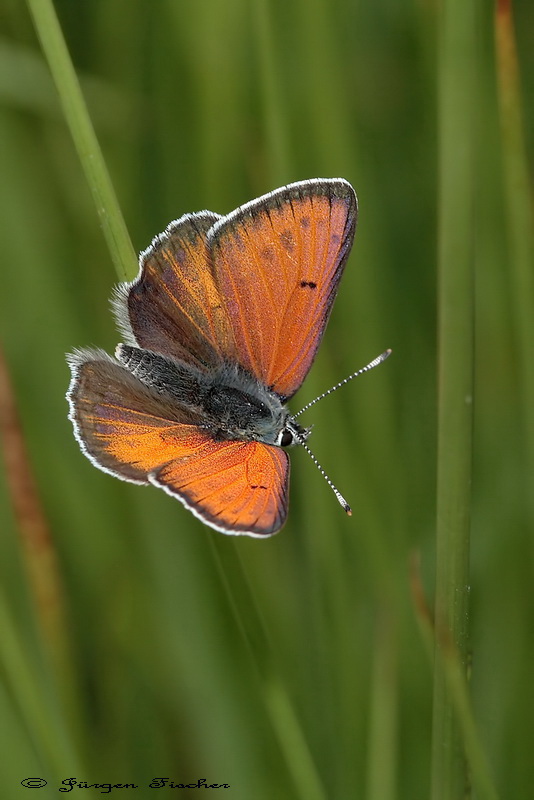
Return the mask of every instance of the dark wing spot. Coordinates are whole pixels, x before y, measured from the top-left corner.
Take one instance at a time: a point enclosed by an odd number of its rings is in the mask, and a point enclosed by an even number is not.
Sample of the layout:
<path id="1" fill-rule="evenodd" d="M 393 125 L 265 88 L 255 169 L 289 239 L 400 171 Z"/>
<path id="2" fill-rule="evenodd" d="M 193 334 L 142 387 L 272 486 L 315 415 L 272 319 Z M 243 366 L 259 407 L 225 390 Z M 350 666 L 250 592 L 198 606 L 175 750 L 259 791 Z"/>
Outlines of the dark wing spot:
<path id="1" fill-rule="evenodd" d="M 310 227 L 310 218 L 306 216 L 305 216 L 300 219 L 300 225 L 302 228 L 306 228 Z"/>
<path id="2" fill-rule="evenodd" d="M 250 488 L 253 489 L 258 489 L 267 490 L 268 488 L 267 486 L 261 485 L 250 485 Z"/>
<path id="3" fill-rule="evenodd" d="M 283 231 L 280 235 L 280 240 L 282 245 L 287 251 L 291 252 L 295 247 L 295 243 L 292 231 L 288 229 Z"/>
<path id="4" fill-rule="evenodd" d="M 187 259 L 187 254 L 184 248 L 178 246 L 173 251 L 169 248 L 163 249 L 162 254 L 163 258 L 167 261 L 175 261 L 179 265 L 183 267 L 186 263 Z"/>
<path id="5" fill-rule="evenodd" d="M 317 284 L 315 282 L 311 281 L 304 281 L 304 280 L 299 283 L 302 288 L 307 287 L 311 289 L 313 289 L 317 288 Z"/>
<path id="6" fill-rule="evenodd" d="M 275 248 L 271 245 L 267 245 L 262 249 L 261 254 L 263 259 L 269 262 L 273 262 L 276 257 Z"/>

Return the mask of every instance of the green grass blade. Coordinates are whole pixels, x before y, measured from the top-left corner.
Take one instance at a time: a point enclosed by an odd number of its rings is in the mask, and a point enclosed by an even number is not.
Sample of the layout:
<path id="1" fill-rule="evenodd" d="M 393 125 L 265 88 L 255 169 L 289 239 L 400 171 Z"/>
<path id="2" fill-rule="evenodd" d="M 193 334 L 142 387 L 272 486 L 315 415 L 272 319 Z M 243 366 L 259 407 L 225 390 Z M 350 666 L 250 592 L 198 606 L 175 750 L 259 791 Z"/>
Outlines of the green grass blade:
<path id="1" fill-rule="evenodd" d="M 137 270 L 137 260 L 98 141 L 85 104 L 77 77 L 51 0 L 27 0 L 41 44 L 58 91 L 63 110 L 93 197 L 104 233 L 119 280 L 131 279 Z"/>
<path id="2" fill-rule="evenodd" d="M 377 613 L 371 693 L 371 722 L 370 727 L 367 784 L 367 800 L 394 800 L 397 796 L 396 786 L 397 776 L 397 756 L 398 752 L 397 731 L 398 687 L 397 618 L 392 608 L 385 604 Z"/>
<path id="3" fill-rule="evenodd" d="M 325 800 L 326 796 L 303 730 L 286 687 L 281 678 L 254 592 L 239 556 L 239 548 L 228 548 L 225 543 L 211 538 L 210 542 L 218 571 L 238 627 L 245 642 L 258 676 L 266 711 L 295 785 L 296 795 L 303 800 Z"/>
<path id="4" fill-rule="evenodd" d="M 440 660 L 439 667 L 445 679 L 451 702 L 454 706 L 455 718 L 461 733 L 463 747 L 469 768 L 472 783 L 477 792 L 477 796 L 483 800 L 498 800 L 498 794 L 495 788 L 489 765 L 476 724 L 466 676 L 465 664 L 451 640 L 447 631 L 436 629 L 425 596 L 420 573 L 420 559 L 418 554 L 413 554 L 410 565 L 412 602 L 424 645 L 431 663 L 434 662 L 434 654 Z M 438 648 L 436 639 L 440 639 Z"/>
<path id="5" fill-rule="evenodd" d="M 533 206 L 525 139 L 519 67 L 511 2 L 507 0 L 502 0 L 497 5 L 495 25 L 498 89 L 505 192 L 505 208 L 508 238 L 511 285 L 516 313 L 514 317 L 515 332 L 519 355 L 520 373 L 521 410 L 526 435 L 523 445 L 526 449 L 526 466 L 524 488 L 531 525 L 534 521 L 534 495 L 532 491 L 532 483 L 534 479 L 534 363 L 532 357 L 532 343 L 534 339 L 534 241 Z"/>
<path id="6" fill-rule="evenodd" d="M 468 607 L 472 434 L 473 358 L 473 179 L 476 40 L 474 5 L 460 0 L 445 0 L 442 9 L 440 39 L 438 115 L 439 147 L 438 254 L 438 345 L 439 349 L 438 398 L 437 526 L 435 618 L 437 626 L 443 629 L 454 643 L 465 666 L 468 642 Z M 464 797 L 466 778 L 461 737 L 443 664 L 441 637 L 437 637 L 434 682 L 431 782 L 431 800 L 456 800 Z"/>

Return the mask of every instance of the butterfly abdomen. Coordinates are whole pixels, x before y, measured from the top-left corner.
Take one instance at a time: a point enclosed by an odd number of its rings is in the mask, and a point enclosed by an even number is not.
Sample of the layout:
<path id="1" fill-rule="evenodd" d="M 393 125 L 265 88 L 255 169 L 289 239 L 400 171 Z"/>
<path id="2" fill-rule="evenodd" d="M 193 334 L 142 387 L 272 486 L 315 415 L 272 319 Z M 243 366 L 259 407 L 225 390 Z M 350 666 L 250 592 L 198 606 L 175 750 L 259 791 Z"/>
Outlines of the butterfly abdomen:
<path id="1" fill-rule="evenodd" d="M 115 355 L 120 362 L 137 378 L 146 386 L 161 394 L 169 396 L 180 405 L 193 409 L 198 413 L 202 407 L 202 398 L 205 391 L 203 384 L 205 377 L 199 370 L 192 366 L 150 351 L 123 344 L 119 344 L 116 349 Z"/>

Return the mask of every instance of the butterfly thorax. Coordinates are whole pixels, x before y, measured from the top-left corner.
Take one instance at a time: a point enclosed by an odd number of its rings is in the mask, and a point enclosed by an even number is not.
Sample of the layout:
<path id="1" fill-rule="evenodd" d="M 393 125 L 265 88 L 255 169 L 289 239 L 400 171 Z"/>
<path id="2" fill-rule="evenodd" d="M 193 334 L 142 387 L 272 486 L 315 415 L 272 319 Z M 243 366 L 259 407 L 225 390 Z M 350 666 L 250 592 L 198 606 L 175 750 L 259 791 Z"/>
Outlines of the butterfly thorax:
<path id="1" fill-rule="evenodd" d="M 284 447 L 305 440 L 309 434 L 309 430 L 298 425 L 278 395 L 267 388 L 240 366 L 226 363 L 204 371 L 182 361 L 128 345 L 121 344 L 117 347 L 116 356 L 123 365 L 146 386 L 157 392 L 170 398 L 182 409 L 196 418 L 195 422 L 208 430 L 216 440 L 232 440 L 257 441 Z"/>

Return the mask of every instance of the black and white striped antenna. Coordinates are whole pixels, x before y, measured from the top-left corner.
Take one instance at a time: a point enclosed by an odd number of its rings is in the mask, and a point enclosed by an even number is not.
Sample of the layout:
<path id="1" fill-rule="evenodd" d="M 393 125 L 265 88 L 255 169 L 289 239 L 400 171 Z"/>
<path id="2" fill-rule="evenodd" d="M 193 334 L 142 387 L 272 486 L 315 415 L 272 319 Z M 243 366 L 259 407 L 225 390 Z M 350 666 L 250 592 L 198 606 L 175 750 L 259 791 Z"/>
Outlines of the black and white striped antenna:
<path id="1" fill-rule="evenodd" d="M 321 400 L 349 382 L 356 377 L 372 369 L 377 366 L 388 358 L 392 351 L 391 349 L 388 349 L 378 356 L 365 366 L 347 377 L 317 397 L 306 405 L 292 416 L 295 418 L 301 415 L 302 413 Z"/>
<path id="2" fill-rule="evenodd" d="M 298 442 L 308 454 L 333 492 L 345 512 L 350 516 L 352 515 L 352 509 L 348 503 L 329 477 L 313 453 L 303 439 L 297 435 L 296 437 Z"/>
<path id="3" fill-rule="evenodd" d="M 297 417 L 316 403 L 346 384 L 354 378 L 372 369 L 377 366 L 388 358 L 392 351 L 388 349 L 374 359 L 364 367 L 353 373 L 310 402 L 294 415 L 293 418 Z M 298 434 L 296 430 L 293 432 L 298 442 L 308 454 L 333 492 L 345 512 L 350 516 L 352 515 L 352 509 L 341 493 L 331 480 L 319 462 L 306 443 L 304 437 Z"/>

